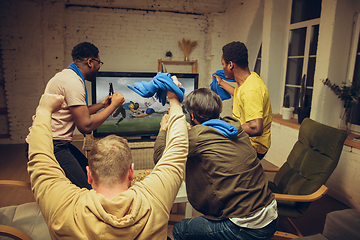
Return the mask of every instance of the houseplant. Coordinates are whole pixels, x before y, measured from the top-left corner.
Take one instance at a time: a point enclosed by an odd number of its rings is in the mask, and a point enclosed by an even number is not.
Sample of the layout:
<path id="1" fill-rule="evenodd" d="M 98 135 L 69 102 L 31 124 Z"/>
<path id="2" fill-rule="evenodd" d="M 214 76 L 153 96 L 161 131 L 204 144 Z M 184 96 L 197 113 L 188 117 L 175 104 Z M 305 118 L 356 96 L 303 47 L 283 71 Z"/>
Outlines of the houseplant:
<path id="1" fill-rule="evenodd" d="M 298 123 L 302 124 L 303 119 L 310 117 L 310 113 L 311 109 L 308 105 L 308 107 L 305 107 L 305 100 L 306 82 L 306 74 L 304 74 L 301 80 L 300 89 L 299 103 L 299 107 L 297 108 L 298 116 Z"/>
<path id="2" fill-rule="evenodd" d="M 323 84 L 327 86 L 343 101 L 344 105 L 344 112 L 341 117 L 341 119 L 344 123 L 346 127 L 349 120 L 349 110 L 351 109 L 352 105 L 358 102 L 360 98 L 360 87 L 356 87 L 353 83 L 349 87 L 344 81 L 341 86 L 337 85 L 338 84 L 333 83 L 327 78 L 326 80 L 322 80 Z"/>
<path id="3" fill-rule="evenodd" d="M 284 102 L 282 110 L 282 118 L 287 120 L 290 119 L 291 119 L 293 110 L 293 108 L 290 108 L 290 95 L 288 94 L 286 94 L 284 98 Z"/>

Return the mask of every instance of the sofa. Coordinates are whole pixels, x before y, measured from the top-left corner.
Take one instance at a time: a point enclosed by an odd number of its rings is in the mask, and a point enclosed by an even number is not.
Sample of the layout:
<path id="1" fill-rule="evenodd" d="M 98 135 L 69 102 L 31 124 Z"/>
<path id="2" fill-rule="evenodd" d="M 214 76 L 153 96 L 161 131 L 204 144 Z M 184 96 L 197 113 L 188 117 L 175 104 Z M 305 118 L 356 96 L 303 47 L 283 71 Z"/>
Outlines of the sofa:
<path id="1" fill-rule="evenodd" d="M 305 237 L 299 238 L 297 239 L 306 240 L 360 240 L 360 212 L 354 209 L 345 209 L 331 212 L 327 214 L 324 228 L 323 233 Z"/>

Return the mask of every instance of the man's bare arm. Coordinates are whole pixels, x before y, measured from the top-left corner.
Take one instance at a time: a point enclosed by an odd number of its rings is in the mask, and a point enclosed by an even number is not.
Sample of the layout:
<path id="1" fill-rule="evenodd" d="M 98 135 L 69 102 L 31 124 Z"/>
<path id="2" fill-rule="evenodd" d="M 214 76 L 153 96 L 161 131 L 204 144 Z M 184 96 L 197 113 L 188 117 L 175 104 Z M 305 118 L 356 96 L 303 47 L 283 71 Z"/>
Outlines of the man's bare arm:
<path id="1" fill-rule="evenodd" d="M 242 125 L 243 128 L 246 133 L 251 137 L 257 136 L 261 136 L 263 132 L 263 120 L 260 118 L 256 119 L 254 119 L 243 124 Z"/>
<path id="2" fill-rule="evenodd" d="M 122 94 L 118 93 L 113 94 L 111 104 L 102 111 L 94 114 L 91 114 L 88 107 L 84 105 L 80 106 L 73 106 L 69 107 L 70 111 L 75 122 L 76 127 L 78 128 L 80 132 L 85 133 L 87 133 L 94 130 L 100 126 L 107 118 L 113 111 L 123 104 L 125 100 Z"/>
<path id="3" fill-rule="evenodd" d="M 107 95 L 104 100 L 98 103 L 94 104 L 93 104 L 87 108 L 89 108 L 90 115 L 93 114 L 94 114 L 100 110 L 100 109 L 108 107 L 110 104 L 110 102 L 111 96 Z"/>

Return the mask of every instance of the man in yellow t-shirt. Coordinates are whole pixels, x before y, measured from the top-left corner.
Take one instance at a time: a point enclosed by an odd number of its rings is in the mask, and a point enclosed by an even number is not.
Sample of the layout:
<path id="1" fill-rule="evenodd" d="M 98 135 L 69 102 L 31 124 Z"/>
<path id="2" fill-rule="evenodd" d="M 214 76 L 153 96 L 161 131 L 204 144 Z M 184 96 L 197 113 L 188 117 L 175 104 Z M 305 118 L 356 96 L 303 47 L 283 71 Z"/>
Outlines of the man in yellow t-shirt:
<path id="1" fill-rule="evenodd" d="M 225 45 L 222 49 L 223 53 L 221 61 L 223 66 L 224 73 L 228 79 L 234 79 L 237 84 L 235 88 L 225 82 L 218 76 L 214 75 L 216 78 L 219 85 L 233 96 L 233 116 L 239 119 L 246 133 L 250 136 L 250 140 L 257 153 L 259 160 L 263 158 L 269 149 L 271 142 L 271 134 L 272 112 L 269 94 L 266 86 L 260 77 L 254 72 L 250 72 L 248 65 L 248 52 L 244 43 L 240 42 L 232 42 Z"/>

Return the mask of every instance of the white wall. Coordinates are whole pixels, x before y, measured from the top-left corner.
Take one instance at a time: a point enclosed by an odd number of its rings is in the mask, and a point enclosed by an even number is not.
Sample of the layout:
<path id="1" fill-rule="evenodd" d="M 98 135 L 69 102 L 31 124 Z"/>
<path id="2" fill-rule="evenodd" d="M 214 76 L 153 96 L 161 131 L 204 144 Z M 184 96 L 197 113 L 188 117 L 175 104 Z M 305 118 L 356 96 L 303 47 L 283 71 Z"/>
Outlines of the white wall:
<path id="1" fill-rule="evenodd" d="M 349 206 L 352 206 L 360 211 L 360 185 L 358 184 L 360 181 L 360 173 L 359 175 L 360 167 L 360 163 L 359 159 L 360 154 L 360 150 L 348 146 L 344 146 L 339 162 L 337 167 L 326 183 L 326 186 L 329 187 L 329 195 L 330 195 Z"/>
<path id="2" fill-rule="evenodd" d="M 273 122 L 271 128 L 271 146 L 266 154 L 265 159 L 273 164 L 278 167 L 281 167 L 286 161 L 287 157 L 294 145 L 297 140 L 298 134 L 298 130 Z"/>
<path id="3" fill-rule="evenodd" d="M 280 111 L 282 104 L 284 93 L 285 76 L 286 72 L 288 40 L 291 11 L 291 1 L 285 0 L 269 0 L 265 1 L 265 5 L 263 25 L 262 32 L 263 30 L 262 47 L 261 72 L 261 77 L 267 86 L 269 91 L 273 113 L 280 113 Z"/>

